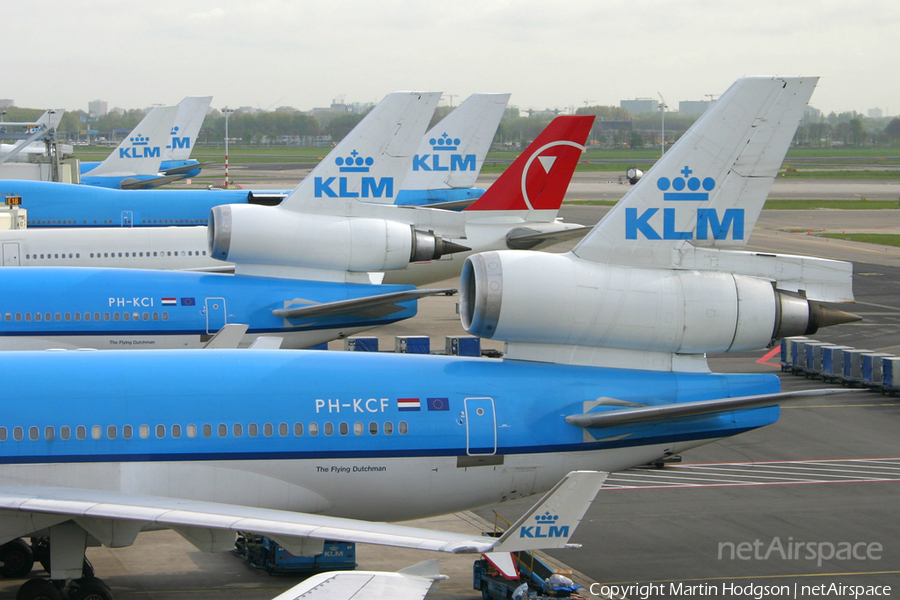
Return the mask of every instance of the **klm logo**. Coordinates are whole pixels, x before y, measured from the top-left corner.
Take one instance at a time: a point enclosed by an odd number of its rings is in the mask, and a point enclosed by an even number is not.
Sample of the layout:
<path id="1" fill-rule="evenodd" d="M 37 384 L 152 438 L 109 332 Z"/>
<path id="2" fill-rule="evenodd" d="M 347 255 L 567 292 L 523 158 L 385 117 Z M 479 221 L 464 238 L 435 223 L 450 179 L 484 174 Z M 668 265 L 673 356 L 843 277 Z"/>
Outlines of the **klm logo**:
<path id="1" fill-rule="evenodd" d="M 190 137 L 178 137 L 179 127 L 174 125 L 171 131 L 172 142 L 169 148 L 174 149 L 190 149 Z"/>
<path id="2" fill-rule="evenodd" d="M 535 518 L 537 525 L 525 525 L 520 528 L 520 538 L 569 538 L 569 526 L 558 526 L 555 524 L 558 519 L 558 515 L 551 515 L 548 511 L 541 515 L 536 515 Z"/>
<path id="3" fill-rule="evenodd" d="M 133 146 L 118 149 L 120 158 L 129 158 L 131 159 L 160 157 L 160 147 L 156 146 L 149 146 L 150 139 L 139 134 L 129 139 Z"/>
<path id="4" fill-rule="evenodd" d="M 362 176 L 360 180 L 361 188 L 360 192 L 350 191 L 351 183 L 357 181 L 356 177 L 350 178 L 342 176 L 324 178 L 314 177 L 314 197 L 319 198 L 325 197 L 338 198 L 370 198 L 393 197 L 393 177 L 379 178 Z M 335 159 L 341 173 L 368 173 L 375 160 L 370 157 L 362 158 L 357 151 L 353 150 L 350 157 L 339 157 Z"/>
<path id="5" fill-rule="evenodd" d="M 691 206 L 682 207 L 666 207 L 662 209 L 662 228 L 660 232 L 659 208 L 648 208 L 639 214 L 637 208 L 625 208 L 625 229 L 626 239 L 638 239 L 639 234 L 646 240 L 706 240 L 710 239 L 721 240 L 729 239 L 744 240 L 744 209 L 726 209 L 722 212 L 712 208 L 695 208 Z M 709 193 L 715 188 L 716 182 L 712 177 L 703 178 L 691 177 L 693 171 L 686 165 L 680 172 L 684 178 L 673 178 L 661 177 L 657 182 L 657 187 L 663 194 L 663 202 L 709 202 Z M 696 239 L 694 231 L 678 231 L 677 222 L 685 211 L 694 211 L 696 218 Z"/>
<path id="6" fill-rule="evenodd" d="M 461 140 L 457 138 L 451 138 L 445 131 L 440 138 L 432 138 L 428 141 L 432 145 L 433 154 L 415 155 L 413 162 L 413 171 L 476 171 L 476 158 L 475 154 L 462 155 L 457 153 Z"/>

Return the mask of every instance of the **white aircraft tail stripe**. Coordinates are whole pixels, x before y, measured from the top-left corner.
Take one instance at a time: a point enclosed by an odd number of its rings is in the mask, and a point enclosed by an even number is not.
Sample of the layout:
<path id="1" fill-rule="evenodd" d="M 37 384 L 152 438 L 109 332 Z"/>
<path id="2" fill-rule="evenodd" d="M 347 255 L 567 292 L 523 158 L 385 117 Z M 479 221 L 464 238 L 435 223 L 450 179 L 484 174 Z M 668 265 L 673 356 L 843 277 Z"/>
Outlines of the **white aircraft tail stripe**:
<path id="1" fill-rule="evenodd" d="M 178 111 L 177 105 L 169 107 L 154 107 L 150 112 L 105 160 L 92 170 L 82 175 L 84 177 L 123 175 L 157 175 L 163 155 L 162 151 L 171 140 L 170 134 Z"/>
<path id="2" fill-rule="evenodd" d="M 573 251 L 576 256 L 595 262 L 636 266 L 672 264 L 677 250 L 688 246 L 714 248 L 739 248 L 744 246 L 757 219 L 815 86 L 818 78 L 743 78 L 734 83 L 656 164 Z"/>

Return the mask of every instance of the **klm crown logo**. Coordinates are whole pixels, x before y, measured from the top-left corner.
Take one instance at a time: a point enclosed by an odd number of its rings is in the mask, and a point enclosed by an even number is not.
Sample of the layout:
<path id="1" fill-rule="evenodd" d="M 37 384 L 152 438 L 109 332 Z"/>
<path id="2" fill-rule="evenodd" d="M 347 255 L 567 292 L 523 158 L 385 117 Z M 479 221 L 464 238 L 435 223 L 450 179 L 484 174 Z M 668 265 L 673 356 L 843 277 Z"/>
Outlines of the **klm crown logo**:
<path id="1" fill-rule="evenodd" d="M 431 172 L 452 171 L 475 171 L 477 159 L 475 154 L 462 155 L 457 153 L 462 142 L 459 138 L 453 138 L 445 131 L 440 137 L 428 139 L 434 154 L 415 155 L 413 159 L 413 170 Z M 446 159 L 449 155 L 449 165 Z"/>
<path id="2" fill-rule="evenodd" d="M 438 139 L 432 138 L 429 141 L 434 151 L 456 151 L 462 141 L 458 138 L 451 138 L 448 133 L 444 132 Z"/>
<path id="3" fill-rule="evenodd" d="M 364 176 L 360 178 L 342 176 L 325 178 L 319 177 L 314 177 L 314 197 L 319 198 L 325 197 L 338 198 L 393 198 L 393 177 L 376 178 Z M 337 157 L 334 162 L 339 168 L 339 173 L 369 173 L 371 168 L 375 161 L 372 157 L 362 157 L 355 149 L 346 157 Z M 360 191 L 352 191 L 358 184 Z M 337 182 L 337 190 L 332 187 Z"/>
<path id="4" fill-rule="evenodd" d="M 645 209 L 640 215 L 637 208 L 625 208 L 625 238 L 631 240 L 637 240 L 639 234 L 646 240 L 706 240 L 711 237 L 716 240 L 728 240 L 730 231 L 732 240 L 744 240 L 744 209 L 730 208 L 720 212 L 714 208 L 662 208 L 662 227 L 660 233 L 658 218 L 653 219 L 661 209 L 654 207 Z M 683 176 L 673 178 L 661 177 L 656 181 L 657 189 L 663 193 L 663 202 L 673 202 L 691 201 L 706 202 L 710 200 L 710 193 L 716 188 L 716 180 L 711 177 L 702 178 L 694 176 L 694 172 L 687 164 L 679 173 Z M 696 229 L 689 231 L 678 231 L 679 223 L 681 227 L 689 224 L 695 225 Z M 691 213 L 689 217 L 685 216 L 685 210 Z"/>
<path id="5" fill-rule="evenodd" d="M 152 158 L 160 157 L 160 146 L 150 146 L 151 138 L 138 134 L 128 139 L 132 146 L 127 146 L 123 148 L 119 148 L 119 157 L 129 159 Z"/>
<path id="6" fill-rule="evenodd" d="M 706 177 L 702 181 L 697 177 L 690 177 L 694 173 L 687 165 L 680 171 L 684 178 L 676 178 L 670 181 L 668 177 L 662 177 L 657 180 L 657 186 L 659 190 L 664 192 L 664 201 L 709 201 L 709 192 L 715 188 L 715 180 L 710 177 Z M 675 190 L 670 193 L 670 189 Z M 702 187 L 703 192 L 699 191 Z M 688 191 L 684 191 L 686 187 Z"/>
<path id="7" fill-rule="evenodd" d="M 364 158 L 360 156 L 358 152 L 354 149 L 349 157 L 339 157 L 334 160 L 339 167 L 339 172 L 369 172 L 370 168 L 374 163 L 374 159 L 371 157 Z"/>
<path id="8" fill-rule="evenodd" d="M 170 134 L 173 136 L 175 136 L 178 134 L 179 128 L 176 124 L 175 126 L 173 126 Z"/>
<path id="9" fill-rule="evenodd" d="M 548 511 L 543 514 L 535 515 L 536 525 L 528 525 L 520 527 L 520 538 L 547 538 L 562 537 L 567 538 L 569 535 L 569 525 L 559 526 L 555 524 L 559 519 L 559 515 L 553 515 Z"/>

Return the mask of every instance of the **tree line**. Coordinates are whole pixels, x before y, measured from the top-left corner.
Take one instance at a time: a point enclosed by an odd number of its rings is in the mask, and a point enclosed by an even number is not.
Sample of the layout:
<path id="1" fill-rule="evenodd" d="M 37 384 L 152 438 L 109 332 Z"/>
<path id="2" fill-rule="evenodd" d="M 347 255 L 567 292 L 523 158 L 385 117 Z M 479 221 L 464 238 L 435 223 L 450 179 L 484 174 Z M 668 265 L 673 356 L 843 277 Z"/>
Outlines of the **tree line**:
<path id="1" fill-rule="evenodd" d="M 347 112 L 325 112 L 312 115 L 298 111 L 278 110 L 266 112 L 234 112 L 228 118 L 229 137 L 238 145 L 330 145 L 339 141 L 363 118 L 363 114 Z M 855 112 L 845 112 L 804 118 L 794 138 L 794 145 L 806 147 L 900 147 L 900 117 L 870 118 Z M 609 148 L 631 148 L 652 147 L 660 143 L 661 126 L 659 113 L 630 114 L 622 108 L 609 106 L 591 106 L 577 109 L 576 114 L 592 114 L 598 117 L 590 137 L 592 147 Z M 140 108 L 90 118 L 84 111 L 66 111 L 58 129 L 58 137 L 62 142 L 95 141 L 101 137 L 111 140 L 120 140 L 138 124 L 145 114 Z M 511 107 L 506 110 L 494 140 L 495 144 L 510 147 L 520 147 L 533 140 L 556 115 L 553 111 L 536 114 Z M 212 110 L 207 116 L 198 140 L 200 145 L 222 145 L 225 135 L 225 117 L 219 110 Z M 699 116 L 666 112 L 665 132 L 667 145 L 674 143 Z M 42 114 L 43 110 L 7 107 L 5 121 L 34 121 Z M 433 126 L 451 111 L 451 107 L 439 107 L 431 121 Z M 89 139 L 86 133 L 88 129 L 98 132 Z"/>

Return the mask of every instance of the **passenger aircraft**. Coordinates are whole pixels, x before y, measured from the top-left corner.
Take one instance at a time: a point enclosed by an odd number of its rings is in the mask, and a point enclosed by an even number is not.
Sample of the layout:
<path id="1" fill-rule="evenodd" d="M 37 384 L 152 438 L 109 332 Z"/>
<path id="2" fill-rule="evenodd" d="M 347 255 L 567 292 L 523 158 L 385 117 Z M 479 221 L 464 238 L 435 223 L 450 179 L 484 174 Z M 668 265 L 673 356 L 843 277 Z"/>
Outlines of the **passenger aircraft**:
<path id="1" fill-rule="evenodd" d="M 23 352 L 6 355 L 17 374 L 0 383 L 4 420 L 0 427 L 0 541 L 25 553 L 17 537 L 50 535 L 51 580 L 99 593 L 103 585 L 82 576 L 83 550 L 89 539 L 114 547 L 130 545 L 143 528 L 171 527 L 205 551 L 230 549 L 235 529 L 271 536 L 295 554 L 316 553 L 324 538 L 458 552 L 521 549 L 515 544 L 563 539 L 562 520 L 539 506 L 495 545 L 377 523 L 457 511 L 540 492 L 565 477 L 556 492 L 580 485 L 573 469 L 612 471 L 656 461 L 687 449 L 775 422 L 780 401 L 841 390 L 780 393 L 779 378 L 770 374 L 712 374 L 704 353 L 761 349 L 780 336 L 806 333 L 854 318 L 818 302 L 852 300 L 851 266 L 838 261 L 742 251 L 816 82 L 806 78 L 747 78 L 735 83 L 571 253 L 562 255 L 508 251 L 470 256 L 463 271 L 461 317 L 467 329 L 509 342 L 506 359 L 298 351 Z M 53 597 L 56 586 L 38 578 L 20 588 L 20 598 Z"/>
<path id="2" fill-rule="evenodd" d="M 112 188 L 144 187 L 151 186 L 151 182 L 158 180 L 163 148 L 167 145 L 171 145 L 171 134 L 178 110 L 177 106 L 171 107 L 154 107 L 138 125 L 119 145 L 108 158 L 90 170 L 82 173 L 81 178 L 82 185 Z M 59 186 L 68 186 L 72 184 L 53 184 Z"/>
<path id="3" fill-rule="evenodd" d="M 29 215 L 28 227 L 142 227 L 206 225 L 211 207 L 223 204 L 246 204 L 276 205 L 290 194 L 290 190 L 159 190 L 139 189 L 167 183 L 185 174 L 169 168 L 167 177 L 156 177 L 126 182 L 130 194 L 117 189 L 103 189 L 50 182 L 20 181 L 0 182 L 0 197 L 12 195 L 21 197 Z M 433 200 L 447 207 L 450 200 L 453 208 L 461 208 L 484 191 L 458 189 L 465 185 L 474 186 L 475 179 L 480 171 L 507 101 L 510 94 L 475 94 L 423 136 L 419 151 L 408 167 L 409 178 L 400 176 L 390 194 L 383 193 L 366 199 L 368 201 L 409 205 L 428 204 Z M 204 100 L 189 96 L 179 106 L 179 114 L 183 114 L 188 100 Z M 445 134 L 453 139 L 453 145 L 438 142 Z M 173 137 L 171 146 L 182 146 L 186 143 Z M 432 146 L 447 149 L 435 152 Z"/>
<path id="4" fill-rule="evenodd" d="M 169 135 L 171 140 L 161 150 L 161 161 L 158 173 L 146 173 L 146 175 L 157 175 L 152 179 L 142 178 L 138 181 L 127 182 L 123 185 L 103 186 L 125 189 L 134 189 L 160 186 L 176 180 L 200 175 L 200 162 L 189 157 L 194 147 L 211 102 L 212 96 L 188 96 L 177 105 L 178 110 Z M 81 162 L 81 174 L 86 174 L 101 164 L 100 162 Z M 139 131 L 143 122 L 134 130 Z"/>
<path id="5" fill-rule="evenodd" d="M 449 242 L 478 251 L 513 248 L 538 248 L 584 234 L 588 228 L 558 222 L 556 216 L 592 123 L 591 116 L 566 116 L 553 121 L 476 203 L 460 213 L 388 206 L 376 208 L 386 227 L 432 231 Z M 79 266 L 178 269 L 229 270 L 232 264 L 215 259 L 208 253 L 207 228 L 195 227 L 100 228 L 91 230 L 62 228 L 30 228 L 23 230 L 0 231 L 0 247 L 4 266 Z M 367 245 L 356 254 L 374 254 L 384 247 L 384 240 L 363 238 L 358 230 L 346 242 L 334 238 L 341 233 L 336 227 L 329 228 L 326 239 L 314 225 L 305 224 L 294 229 L 274 226 L 262 234 L 277 250 L 267 259 L 281 265 L 287 258 L 278 254 L 287 254 L 302 265 L 334 245 L 358 248 L 361 242 Z M 387 272 L 385 282 L 420 285 L 458 276 L 467 251 L 443 254 L 439 260 L 403 261 Z M 286 268 L 269 274 L 281 277 L 321 279 L 324 275 Z M 351 136 L 376 136 L 364 120 Z M 300 235 L 313 247 L 281 252 L 278 248 L 292 248 Z M 293 224 L 299 213 L 292 211 L 282 218 L 278 212 L 262 213 Z M 302 213 L 305 206 L 315 200 L 307 187 L 305 199 L 293 205 Z M 330 175 L 321 175 L 329 166 L 331 159 L 318 167 L 311 176 L 327 179 Z M 43 289 L 48 297 L 68 298 L 51 287 Z M 326 263 L 337 275 L 345 272 L 343 265 Z M 352 219 L 341 217 L 340 208 L 333 216 L 348 224 Z M 352 137 L 347 144 L 358 144 Z M 321 217 L 310 215 L 310 222 Z M 373 219 L 359 219 L 371 224 Z M 336 256 L 328 251 L 328 259 Z"/>
<path id="6" fill-rule="evenodd" d="M 449 251 L 468 250 L 427 232 L 400 225 L 400 234 L 390 239 L 389 252 L 363 254 L 358 248 L 328 247 L 328 260 L 343 261 L 342 281 L 312 281 L 301 278 L 276 278 L 257 273 L 228 275 L 168 271 L 68 268 L 24 268 L 3 270 L 3 283 L 10 292 L 0 317 L 0 347 L 9 349 L 144 347 L 161 348 L 201 347 L 228 322 L 249 326 L 245 344 L 250 344 L 259 334 L 278 335 L 286 347 L 305 347 L 415 315 L 414 299 L 448 290 L 417 291 L 408 286 L 375 286 L 381 279 L 368 273 L 392 267 L 393 263 L 436 258 Z M 366 173 L 382 180 L 406 172 L 404 157 L 412 156 L 440 94 L 399 93 L 390 95 L 370 113 L 371 120 L 382 124 L 378 131 L 348 136 L 346 144 L 379 157 L 390 150 L 392 160 L 373 160 Z M 365 222 L 355 230 L 359 236 L 376 234 L 379 223 Z M 148 257 L 143 260 L 166 261 L 170 256 Z M 336 150 L 349 153 L 343 141 Z"/>

